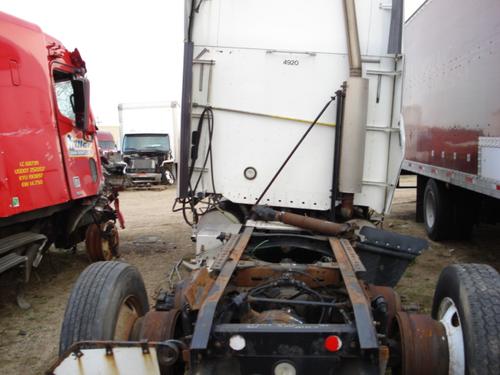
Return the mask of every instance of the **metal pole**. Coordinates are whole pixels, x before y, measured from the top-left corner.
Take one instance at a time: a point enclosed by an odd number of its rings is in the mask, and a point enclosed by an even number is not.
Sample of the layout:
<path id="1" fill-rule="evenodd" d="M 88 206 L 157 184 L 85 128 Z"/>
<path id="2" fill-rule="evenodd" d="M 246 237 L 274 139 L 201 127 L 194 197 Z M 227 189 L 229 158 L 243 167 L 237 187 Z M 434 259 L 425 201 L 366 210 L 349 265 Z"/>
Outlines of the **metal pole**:
<path id="1" fill-rule="evenodd" d="M 184 55 L 183 78 L 181 112 L 180 148 L 179 156 L 180 155 L 178 175 L 179 179 L 178 194 L 180 198 L 186 198 L 188 195 L 189 177 L 189 163 L 191 132 L 191 107 L 192 85 L 192 72 L 193 50 L 194 47 L 192 41 L 186 41 L 184 45 Z"/>
<path id="2" fill-rule="evenodd" d="M 338 195 L 339 179 L 340 169 L 341 147 L 342 128 L 344 108 L 345 86 L 344 82 L 343 89 L 336 92 L 336 100 L 337 104 L 336 117 L 335 138 L 334 149 L 334 159 L 333 172 L 331 194 L 331 212 L 330 216 L 332 221 L 336 221 L 336 214 L 335 210 L 336 202 Z"/>

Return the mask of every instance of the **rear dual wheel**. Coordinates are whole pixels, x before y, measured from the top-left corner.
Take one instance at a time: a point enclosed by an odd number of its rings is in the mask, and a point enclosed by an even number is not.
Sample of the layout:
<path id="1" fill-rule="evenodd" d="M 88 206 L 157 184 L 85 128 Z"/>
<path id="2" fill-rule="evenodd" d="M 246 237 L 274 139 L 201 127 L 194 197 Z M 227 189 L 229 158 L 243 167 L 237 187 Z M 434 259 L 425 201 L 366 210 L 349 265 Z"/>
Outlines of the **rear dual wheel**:
<path id="1" fill-rule="evenodd" d="M 447 189 L 445 183 L 432 179 L 428 179 L 425 187 L 423 199 L 423 215 L 426 232 L 430 239 L 437 241 L 452 239 L 466 239 L 471 236 L 474 224 L 474 202 L 471 194 L 458 188 L 454 189 Z"/>
<path id="2" fill-rule="evenodd" d="M 394 349 L 394 353 L 401 353 L 393 358 L 392 374 L 409 375 L 431 374 L 440 375 L 500 375 L 500 277 L 497 271 L 488 265 L 476 264 L 455 264 L 447 267 L 442 271 L 436 289 L 433 302 L 432 315 L 413 314 L 402 311 L 396 311 L 396 323 L 392 331 L 392 336 L 399 345 Z"/>
<path id="3" fill-rule="evenodd" d="M 451 216 L 450 213 L 450 201 L 449 196 L 445 191 L 444 186 L 432 179 L 429 179 L 426 185 L 424 193 L 424 206 L 423 210 L 424 216 L 424 223 L 426 231 L 430 239 L 438 241 L 448 236 L 450 229 Z"/>
<path id="4" fill-rule="evenodd" d="M 483 375 L 495 375 L 500 374 L 500 277 L 497 271 L 488 265 L 478 264 L 457 264 L 446 267 L 441 274 L 435 292 L 432 311 L 432 317 L 441 322 L 445 329 L 448 343 L 450 374 Z"/>

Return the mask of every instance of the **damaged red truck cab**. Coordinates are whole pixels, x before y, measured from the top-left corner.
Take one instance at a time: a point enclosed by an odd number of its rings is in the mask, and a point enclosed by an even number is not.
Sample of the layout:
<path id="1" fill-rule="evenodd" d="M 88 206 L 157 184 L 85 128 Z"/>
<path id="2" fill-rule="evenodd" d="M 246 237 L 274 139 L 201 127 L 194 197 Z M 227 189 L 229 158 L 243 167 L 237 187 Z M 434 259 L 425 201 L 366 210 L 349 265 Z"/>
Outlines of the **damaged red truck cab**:
<path id="1" fill-rule="evenodd" d="M 70 200 L 96 195 L 100 184 L 100 163 L 95 139 L 87 136 L 95 132 L 92 118 L 88 112 L 88 87 L 84 78 L 85 66 L 77 50 L 70 54 L 59 41 L 43 33 L 39 27 L 0 12 L 1 35 L 0 40 L 0 111 L 1 115 L 0 132 L 1 142 L 0 165 L 0 217 L 6 217 L 64 203 Z M 73 107 L 78 104 L 87 110 L 87 118 L 79 122 L 87 124 L 86 129 L 78 128 Z"/>
<path id="2" fill-rule="evenodd" d="M 21 264 L 29 269 L 34 260 L 41 257 L 42 253 L 53 242 L 59 247 L 69 248 L 86 239 L 89 246 L 89 234 L 97 247 L 101 246 L 103 224 L 116 221 L 116 212 L 108 205 L 117 195 L 106 192 L 96 137 L 96 129 L 89 105 L 89 84 L 87 79 L 85 63 L 76 49 L 71 53 L 57 40 L 43 32 L 38 26 L 0 12 L 0 273 Z M 113 239 L 117 241 L 117 234 L 112 234 Z"/>

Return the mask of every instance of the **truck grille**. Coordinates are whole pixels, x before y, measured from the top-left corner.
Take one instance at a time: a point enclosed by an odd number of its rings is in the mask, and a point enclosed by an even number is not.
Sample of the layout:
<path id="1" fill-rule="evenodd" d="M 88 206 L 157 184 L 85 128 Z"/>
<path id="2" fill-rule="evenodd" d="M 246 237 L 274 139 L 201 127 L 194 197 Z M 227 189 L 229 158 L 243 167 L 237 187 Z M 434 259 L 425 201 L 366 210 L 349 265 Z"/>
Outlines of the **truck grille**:
<path id="1" fill-rule="evenodd" d="M 130 163 L 130 167 L 129 170 L 132 171 L 132 170 L 136 172 L 148 172 L 155 171 L 156 165 L 156 161 L 153 159 L 144 159 L 140 158 L 142 159 L 131 159 Z"/>

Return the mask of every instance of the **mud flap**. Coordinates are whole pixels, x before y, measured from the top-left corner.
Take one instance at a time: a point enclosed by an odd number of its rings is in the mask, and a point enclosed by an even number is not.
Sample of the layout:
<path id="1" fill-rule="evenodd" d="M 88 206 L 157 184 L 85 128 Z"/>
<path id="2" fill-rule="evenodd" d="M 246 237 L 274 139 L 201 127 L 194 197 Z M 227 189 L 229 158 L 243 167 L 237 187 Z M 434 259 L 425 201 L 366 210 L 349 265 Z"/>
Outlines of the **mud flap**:
<path id="1" fill-rule="evenodd" d="M 367 271 L 361 276 L 365 281 L 376 285 L 394 287 L 399 281 L 409 264 L 428 247 L 428 242 L 423 239 L 404 235 L 375 228 L 367 227 L 363 227 L 360 232 L 361 241 L 355 246 L 358 254 Z"/>

